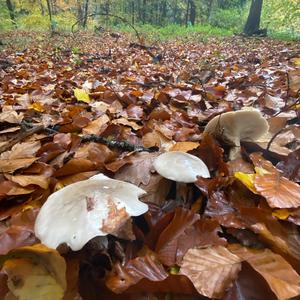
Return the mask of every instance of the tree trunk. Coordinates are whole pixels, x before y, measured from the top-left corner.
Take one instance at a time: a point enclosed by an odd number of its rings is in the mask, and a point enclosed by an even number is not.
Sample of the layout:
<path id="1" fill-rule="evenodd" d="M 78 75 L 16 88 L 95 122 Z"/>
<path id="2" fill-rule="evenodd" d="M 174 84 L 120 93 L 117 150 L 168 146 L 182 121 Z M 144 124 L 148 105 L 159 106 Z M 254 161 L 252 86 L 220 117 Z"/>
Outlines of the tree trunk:
<path id="1" fill-rule="evenodd" d="M 143 24 L 145 24 L 147 20 L 146 19 L 146 14 L 147 6 L 146 8 L 147 4 L 146 0 L 143 0 L 143 4 L 142 11 L 143 13 L 142 14 Z"/>
<path id="2" fill-rule="evenodd" d="M 193 26 L 195 25 L 196 13 L 196 7 L 195 2 L 194 0 L 190 0 L 190 21 Z"/>
<path id="3" fill-rule="evenodd" d="M 244 33 L 249 36 L 259 33 L 260 31 L 259 26 L 260 28 L 260 21 L 262 8 L 263 0 L 252 0 L 252 1 L 248 17 L 246 24 L 244 28 Z"/>
<path id="4" fill-rule="evenodd" d="M 86 28 L 87 24 L 88 13 L 89 1 L 90 0 L 86 0 L 85 2 L 84 11 L 84 17 L 83 24 L 83 28 Z"/>
<path id="5" fill-rule="evenodd" d="M 45 12 L 45 10 L 43 5 L 42 0 L 39 0 L 40 7 L 42 16 L 44 16 Z"/>
<path id="6" fill-rule="evenodd" d="M 51 0 L 47 0 L 47 5 L 49 17 L 50 23 L 51 34 L 52 33 L 54 32 L 54 24 L 52 18 L 52 7 L 50 1 Z"/>
<path id="7" fill-rule="evenodd" d="M 131 15 L 132 13 L 131 18 L 131 22 L 133 26 L 135 23 L 135 4 L 133 0 L 131 3 Z"/>
<path id="8" fill-rule="evenodd" d="M 6 0 L 6 4 L 9 11 L 9 13 L 11 21 L 16 29 L 17 26 L 15 16 L 13 4 L 11 1 L 12 0 Z"/>
<path id="9" fill-rule="evenodd" d="M 190 1 L 188 0 L 187 1 L 186 15 L 185 18 L 185 26 L 187 27 L 188 26 L 189 18 L 190 5 Z"/>

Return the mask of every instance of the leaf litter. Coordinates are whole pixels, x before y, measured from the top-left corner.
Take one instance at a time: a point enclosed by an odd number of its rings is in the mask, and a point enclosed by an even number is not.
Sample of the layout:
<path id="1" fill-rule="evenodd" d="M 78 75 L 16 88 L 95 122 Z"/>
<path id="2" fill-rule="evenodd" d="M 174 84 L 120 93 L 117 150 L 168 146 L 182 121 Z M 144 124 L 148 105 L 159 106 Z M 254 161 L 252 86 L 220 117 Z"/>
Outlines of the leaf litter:
<path id="1" fill-rule="evenodd" d="M 116 43 L 106 32 L 98 35 L 87 33 L 49 37 L 45 34 L 20 51 L 13 45 L 2 50 L 0 56 L 9 62 L 8 67 L 0 70 L 0 203 L 0 299 L 96 299 L 209 299 L 287 299 L 300 295 L 300 231 L 299 142 L 300 52 L 295 43 L 265 39 L 246 39 L 242 37 L 177 40 L 161 42 L 156 51 L 161 51 L 161 59 L 157 62 L 144 48 L 131 46 L 132 37 L 122 34 Z M 192 169 L 191 180 L 183 180 L 191 167 L 190 158 L 205 167 L 205 176 L 201 177 L 197 168 Z M 122 193 L 114 190 L 117 185 L 123 185 Z M 163 169 L 154 162 L 162 160 Z M 235 116 L 247 114 L 247 120 Z M 74 243 L 74 236 L 81 238 Z M 178 155 L 182 158 L 174 163 Z"/>

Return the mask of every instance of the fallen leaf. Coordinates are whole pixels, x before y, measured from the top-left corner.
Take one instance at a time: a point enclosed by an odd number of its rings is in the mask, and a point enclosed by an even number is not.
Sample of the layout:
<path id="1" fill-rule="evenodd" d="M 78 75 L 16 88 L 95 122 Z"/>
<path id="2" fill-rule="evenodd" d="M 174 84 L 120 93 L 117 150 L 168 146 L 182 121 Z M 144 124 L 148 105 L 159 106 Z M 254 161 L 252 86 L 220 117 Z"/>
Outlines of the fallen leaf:
<path id="1" fill-rule="evenodd" d="M 300 295 L 300 277 L 297 273 L 285 259 L 279 255 L 274 253 L 268 249 L 258 250 L 246 248 L 239 247 L 235 248 L 233 247 L 229 250 L 242 259 L 247 261 L 257 272 L 261 274 L 268 283 L 273 292 L 275 293 L 279 300 L 286 300 L 296 296 Z"/>
<path id="2" fill-rule="evenodd" d="M 58 252 L 38 243 L 37 245 L 19 248 L 10 252 L 7 256 L 2 268 L 2 272 L 8 276 L 8 280 L 7 284 L 10 291 L 6 297 L 15 297 L 18 299 L 27 299 L 38 300 L 42 299 L 57 300 L 61 300 L 66 289 L 66 280 L 65 276 L 66 270 L 66 265 L 64 259 L 60 256 Z"/>
<path id="3" fill-rule="evenodd" d="M 199 143 L 197 142 L 177 142 L 175 145 L 170 148 L 170 151 L 175 151 L 188 152 L 195 149 L 199 146 Z"/>
<path id="4" fill-rule="evenodd" d="M 74 88 L 74 95 L 77 100 L 80 101 L 87 103 L 91 103 L 89 102 L 91 101 L 89 95 L 85 90 L 76 88 L 75 90 Z"/>
<path id="5" fill-rule="evenodd" d="M 107 277 L 105 282 L 107 287 L 116 293 L 122 293 L 131 286 L 137 283 L 142 279 L 145 278 L 151 281 L 161 281 L 167 278 L 168 274 L 163 267 L 155 258 L 150 255 L 147 255 L 142 257 L 138 257 L 129 261 L 122 267 L 119 263 L 115 264 L 113 270 Z"/>
<path id="6" fill-rule="evenodd" d="M 16 170 L 23 168 L 28 167 L 38 159 L 39 158 L 33 157 L 31 158 L 27 158 L 11 159 L 13 160 L 7 159 L 3 160 L 2 158 L 0 161 L 0 172 L 7 173 L 11 173 L 15 171 Z"/>
<path id="7" fill-rule="evenodd" d="M 241 263 L 242 259 L 232 253 L 226 248 L 221 246 L 202 249 L 189 249 L 185 256 L 184 256 L 182 265 L 180 269 L 180 274 L 187 276 L 193 283 L 199 293 L 207 297 L 220 299 L 224 295 L 225 291 L 235 279 L 236 279 L 241 268 Z"/>

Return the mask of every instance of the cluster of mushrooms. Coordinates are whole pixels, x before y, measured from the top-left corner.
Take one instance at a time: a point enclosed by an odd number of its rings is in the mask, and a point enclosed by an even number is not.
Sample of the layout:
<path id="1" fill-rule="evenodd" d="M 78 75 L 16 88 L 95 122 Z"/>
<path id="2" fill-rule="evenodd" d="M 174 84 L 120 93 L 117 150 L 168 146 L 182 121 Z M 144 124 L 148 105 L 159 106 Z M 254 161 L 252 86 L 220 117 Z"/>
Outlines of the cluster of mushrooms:
<path id="1" fill-rule="evenodd" d="M 109 234 L 117 234 L 118 230 L 133 216 L 143 215 L 148 209 L 148 205 L 138 199 L 147 192 L 132 184 L 110 178 L 102 174 L 98 174 L 89 179 L 71 184 L 50 195 L 40 210 L 35 223 L 35 233 L 42 243 L 51 248 L 56 248 L 61 244 L 65 243 L 74 251 L 80 250 L 88 241 L 97 236 L 105 236 Z M 231 146 L 230 153 L 230 159 L 237 157 L 240 151 L 240 141 L 255 141 L 267 133 L 269 128 L 268 124 L 259 111 L 254 109 L 227 112 L 215 117 L 207 124 L 205 131 Z M 170 151 L 159 155 L 154 162 L 153 166 L 157 173 L 166 178 L 179 183 L 192 183 L 196 181 L 198 176 L 209 178 L 210 174 L 208 169 L 204 162 L 197 157 L 187 153 L 178 151 Z"/>

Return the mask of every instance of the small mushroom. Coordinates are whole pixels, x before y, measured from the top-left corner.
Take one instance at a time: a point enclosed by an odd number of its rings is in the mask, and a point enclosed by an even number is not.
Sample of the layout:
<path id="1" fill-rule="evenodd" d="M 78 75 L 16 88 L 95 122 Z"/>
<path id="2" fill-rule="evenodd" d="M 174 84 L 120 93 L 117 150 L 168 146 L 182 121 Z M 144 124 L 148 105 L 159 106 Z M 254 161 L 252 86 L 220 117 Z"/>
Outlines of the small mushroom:
<path id="1" fill-rule="evenodd" d="M 204 131 L 222 140 L 229 145 L 236 147 L 235 149 L 231 149 L 230 156 L 232 158 L 236 157 L 240 149 L 240 141 L 256 141 L 268 132 L 269 126 L 267 121 L 258 110 L 251 108 L 246 109 L 232 112 L 227 112 L 217 116 L 210 120 L 206 126 Z"/>
<path id="2" fill-rule="evenodd" d="M 148 210 L 148 206 L 144 203 L 138 200 L 138 197 L 145 194 L 145 191 L 130 183 L 112 179 L 101 174 L 93 176 L 89 179 L 71 184 L 52 194 L 43 205 L 37 217 L 35 224 L 35 235 L 40 239 L 42 243 L 52 248 L 57 248 L 60 244 L 65 243 L 75 251 L 80 250 L 88 241 L 97 236 L 104 236 L 108 234 L 113 234 L 121 228 L 131 216 L 137 216 L 143 214 Z"/>
<path id="3" fill-rule="evenodd" d="M 156 158 L 153 165 L 156 171 L 162 176 L 168 179 L 178 182 L 187 183 L 191 183 L 197 181 L 197 176 L 201 176 L 205 178 L 209 178 L 210 174 L 208 168 L 202 160 L 195 156 L 184 152 L 178 151 L 170 151 L 172 152 L 167 152 L 160 155 Z"/>

